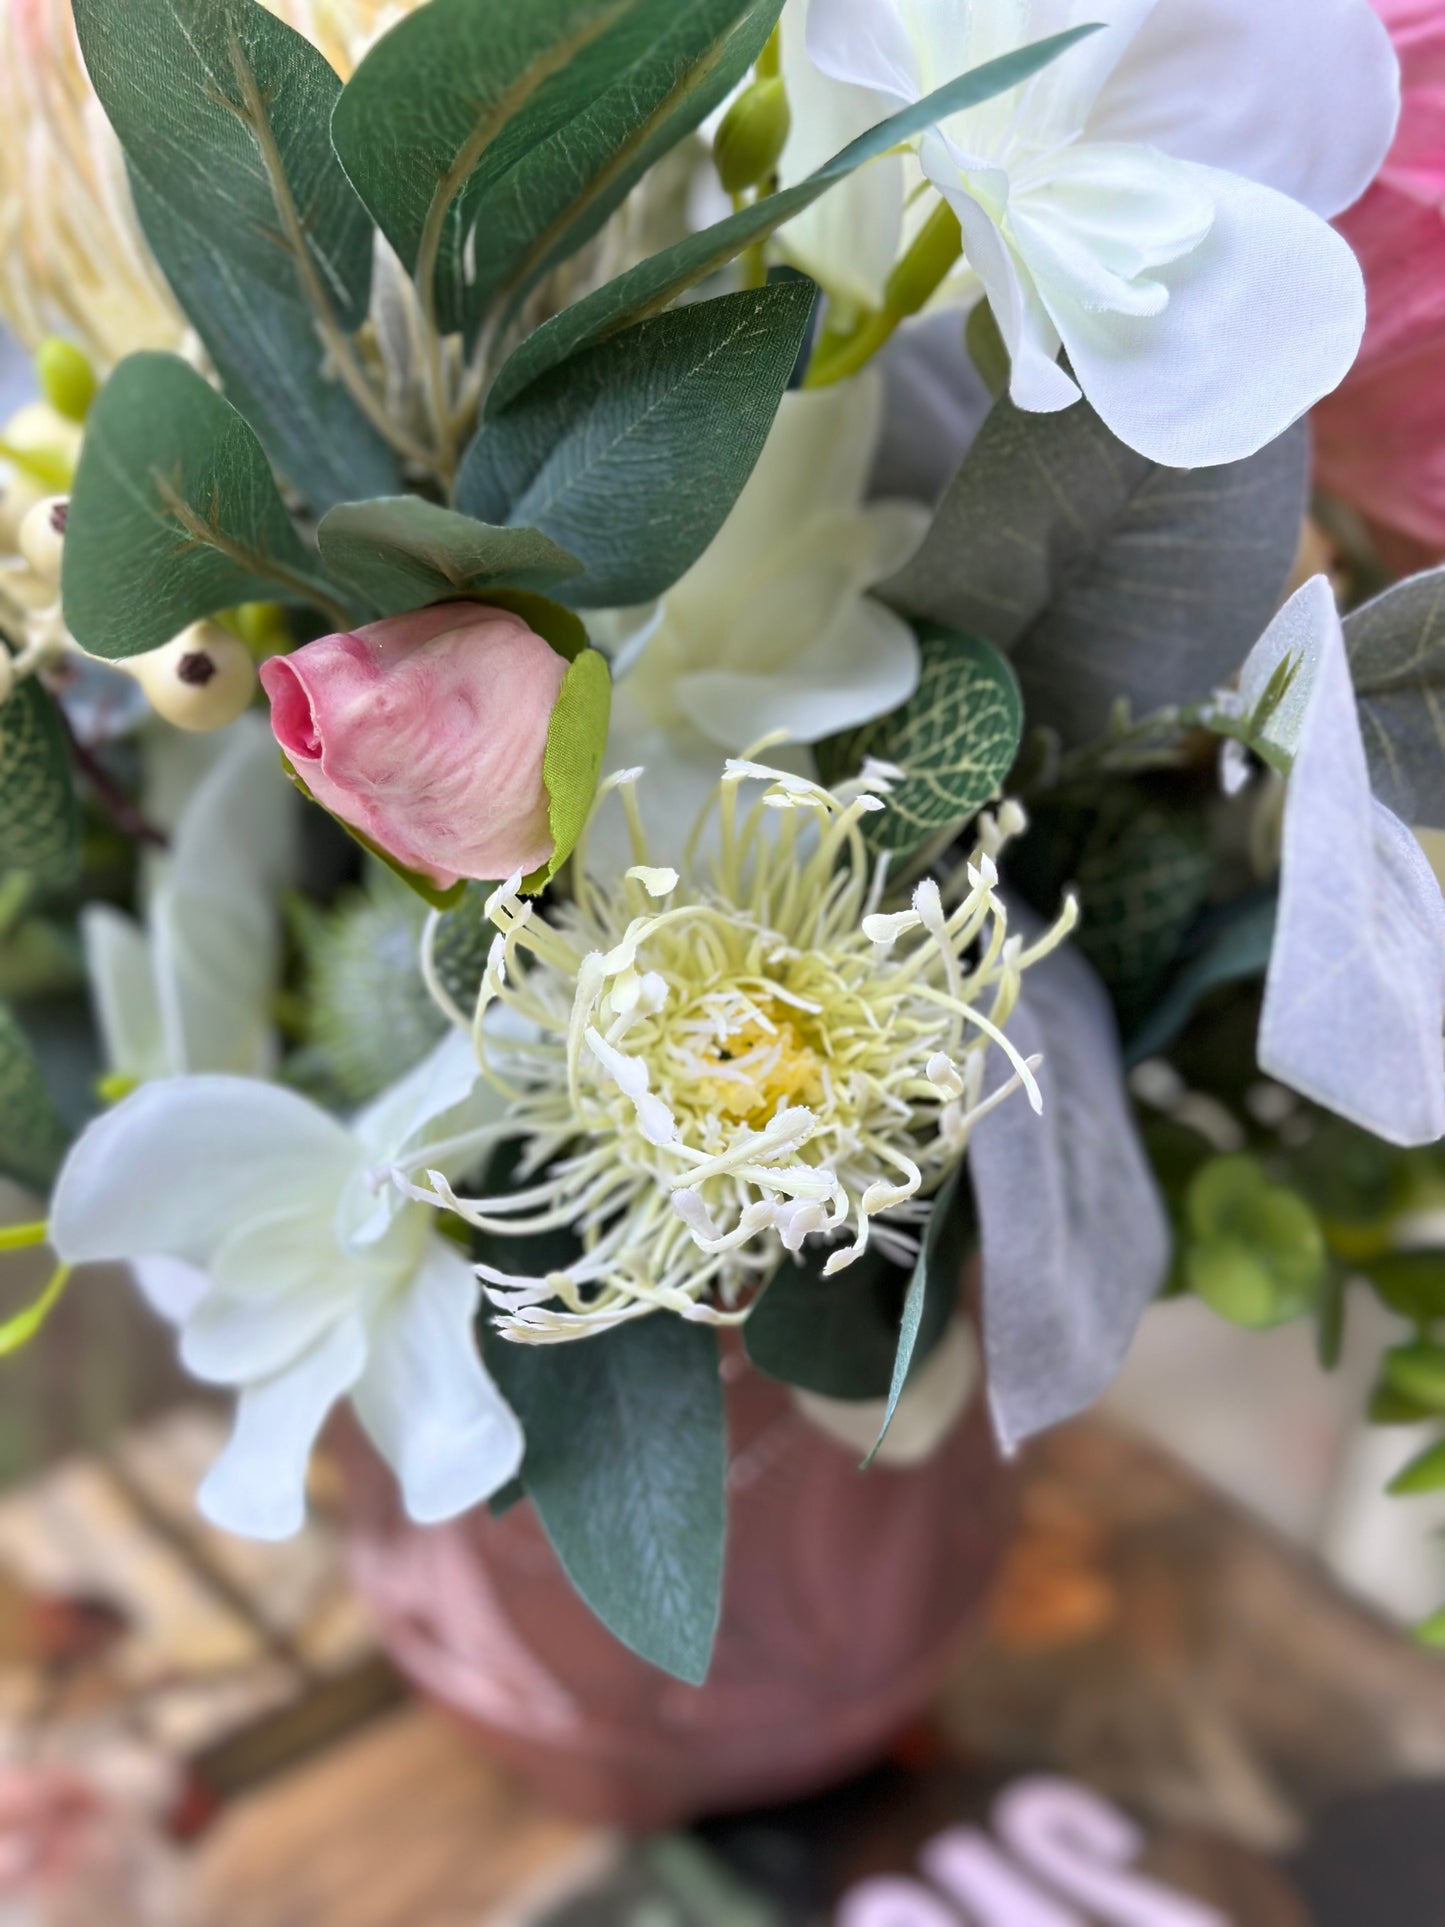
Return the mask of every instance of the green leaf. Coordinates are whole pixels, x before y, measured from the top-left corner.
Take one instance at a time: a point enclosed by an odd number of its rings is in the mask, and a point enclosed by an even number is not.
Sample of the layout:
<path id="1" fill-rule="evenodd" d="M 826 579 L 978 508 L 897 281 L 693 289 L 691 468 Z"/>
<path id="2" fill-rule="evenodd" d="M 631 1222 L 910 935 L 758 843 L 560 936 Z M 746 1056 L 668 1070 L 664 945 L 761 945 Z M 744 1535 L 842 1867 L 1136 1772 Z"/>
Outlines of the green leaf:
<path id="1" fill-rule="evenodd" d="M 39 1193 L 48 1190 L 68 1146 L 70 1133 L 50 1097 L 34 1053 L 12 1014 L 0 1005 L 0 1172 Z"/>
<path id="2" fill-rule="evenodd" d="M 885 1414 L 877 1440 L 862 1464 L 866 1471 L 882 1445 L 912 1373 L 926 1355 L 930 1333 L 936 1339 L 958 1305 L 963 1262 L 976 1241 L 977 1231 L 971 1195 L 963 1185 L 963 1165 L 959 1165 L 937 1194 L 925 1228 L 918 1257 L 905 1299 Z"/>
<path id="3" fill-rule="evenodd" d="M 1424 1324 L 1445 1318 L 1445 1251 L 1424 1249 L 1392 1252 L 1369 1259 L 1362 1267 L 1384 1302 L 1401 1316 Z"/>
<path id="4" fill-rule="evenodd" d="M 1386 1353 L 1383 1362 L 1384 1384 L 1394 1392 L 1428 1414 L 1445 1413 L 1445 1348 L 1422 1339 L 1413 1343 L 1394 1348 Z"/>
<path id="5" fill-rule="evenodd" d="M 192 622 L 239 603 L 285 596 L 310 600 L 345 623 L 347 611 L 338 607 L 289 521 L 261 445 L 240 414 L 179 357 L 144 352 L 119 365 L 91 411 L 69 511 L 62 569 L 66 623 L 83 648 L 112 660 L 160 647 Z"/>
<path id="6" fill-rule="evenodd" d="M 432 941 L 432 958 L 439 982 L 455 1005 L 470 1018 L 482 981 L 496 929 L 484 913 L 493 885 L 470 882 L 458 904 L 440 917 Z"/>
<path id="7" fill-rule="evenodd" d="M 555 848 L 544 866 L 525 881 L 526 890 L 536 892 L 548 884 L 571 854 L 585 828 L 597 792 L 610 724 L 612 684 L 609 664 L 597 650 L 587 648 L 570 664 L 550 720 L 543 763 L 543 778 L 549 801 L 549 823 Z"/>
<path id="8" fill-rule="evenodd" d="M 1086 26 L 1037 42 L 960 77 L 862 135 L 804 181 L 772 195 L 648 259 L 548 321 L 525 340 L 500 371 L 488 400 L 488 414 L 500 412 L 532 383 L 585 347 L 594 346 L 627 326 L 661 313 L 685 292 L 776 231 L 861 166 L 927 130 L 942 119 L 987 101 L 1022 83 L 1098 28 Z"/>
<path id="9" fill-rule="evenodd" d="M 486 1361 L 525 1429 L 527 1447 L 521 1478 L 555 1551 L 584 1601 L 625 1646 L 661 1669 L 696 1685 L 707 1676 L 720 1610 L 725 1532 L 726 1439 L 715 1335 L 705 1327 L 665 1314 L 654 1314 L 566 1346 L 530 1347 L 487 1334 Z"/>
<path id="10" fill-rule="evenodd" d="M 515 302 L 540 275 L 595 234 L 645 171 L 723 100 L 761 52 L 781 9 L 777 0 L 515 0 L 434 0 L 402 22 L 373 49 L 346 87 L 335 110 L 332 135 L 346 169 L 410 273 L 433 286 L 441 329 L 469 334 L 495 302 Z"/>
<path id="11" fill-rule="evenodd" d="M 1198 1007 L 1213 990 L 1263 977 L 1272 951 L 1277 917 L 1277 896 L 1272 892 L 1242 899 L 1217 918 L 1206 937 L 1182 965 L 1148 1015 L 1127 1041 L 1126 1060 L 1131 1067 L 1168 1049 L 1185 1028 Z"/>
<path id="12" fill-rule="evenodd" d="M 1345 622 L 1345 634 L 1375 795 L 1408 824 L 1445 830 L 1445 567 L 1403 581 L 1355 612 Z"/>
<path id="13" fill-rule="evenodd" d="M 1055 729 L 1067 745 L 1104 736 L 1121 695 L 1140 713 L 1201 698 L 1232 676 L 1273 615 L 1297 549 L 1307 481 L 1307 439 L 1298 427 L 1245 462 L 1188 472 L 1163 468 L 1122 445 L 1084 402 L 1057 414 L 1028 414 L 1004 399 L 995 406 L 945 497 L 919 553 L 885 591 L 898 608 L 983 636 L 1010 655 L 1020 678 L 1030 723 Z"/>
<path id="14" fill-rule="evenodd" d="M 1404 1396 L 1387 1383 L 1381 1382 L 1372 1391 L 1367 1410 L 1369 1424 L 1382 1427 L 1420 1424 L 1438 1416 L 1436 1411 Z"/>
<path id="15" fill-rule="evenodd" d="M 871 1249 L 852 1266 L 828 1279 L 821 1274 L 822 1253 L 786 1260 L 768 1284 L 743 1328 L 746 1349 L 752 1365 L 769 1376 L 832 1399 L 868 1401 L 886 1398 L 891 1386 L 898 1350 L 903 1303 L 911 1274 Z M 920 1360 L 941 1337 L 954 1305 L 940 1292 L 928 1301 L 929 1317 L 915 1344 Z"/>
<path id="16" fill-rule="evenodd" d="M 1202 1167 L 1190 1185 L 1185 1202 L 1185 1218 L 1195 1242 L 1183 1254 L 1184 1275 L 1191 1290 L 1221 1316 L 1248 1329 L 1267 1329 L 1288 1322 L 1313 1307 L 1328 1275 L 1327 1249 L 1320 1223 L 1303 1196 L 1271 1182 L 1257 1159 L 1241 1155 L 1214 1158 Z"/>
<path id="17" fill-rule="evenodd" d="M 46 883 L 65 883 L 75 875 L 79 862 L 79 817 L 65 727 L 54 700 L 33 676 L 18 685 L 0 711 L 0 871 L 23 871 Z"/>
<path id="18" fill-rule="evenodd" d="M 364 595 L 385 617 L 453 597 L 485 596 L 490 589 L 507 585 L 547 589 L 581 572 L 581 564 L 536 530 L 516 527 L 492 527 L 413 495 L 347 503 L 332 509 L 320 524 L 317 539 L 323 560 L 334 578 Z"/>
<path id="19" fill-rule="evenodd" d="M 918 851 L 946 830 L 966 822 L 998 794 L 1017 754 L 1023 731 L 1023 708 L 1018 683 L 1008 662 L 990 644 L 931 623 L 918 625 L 922 667 L 915 696 L 892 714 L 820 745 L 817 754 L 822 777 L 830 784 L 857 773 L 868 756 L 897 765 L 906 776 L 889 791 L 886 810 L 867 822 L 869 841 L 878 848 L 898 853 Z"/>
<path id="20" fill-rule="evenodd" d="M 148 244 L 177 299 L 202 340 L 229 399 L 255 429 L 273 464 L 319 513 L 338 502 L 362 496 L 393 494 L 400 485 L 395 460 L 384 439 L 361 413 L 342 384 L 323 369 L 314 313 L 299 293 L 293 297 L 269 288 L 261 299 L 210 233 L 202 234 L 165 206 L 143 176 L 131 169 L 132 193 Z"/>
<path id="21" fill-rule="evenodd" d="M 809 281 L 791 280 L 693 305 L 645 323 L 562 364 L 480 432 L 465 460 L 457 486 L 457 507 L 485 522 L 536 527 L 582 561 L 587 573 L 566 595 L 578 607 L 642 604 L 662 594 L 696 561 L 726 518 L 759 457 L 808 329 L 816 292 Z"/>
<path id="22" fill-rule="evenodd" d="M 338 499 L 397 488 L 395 465 L 384 442 L 323 363 L 327 350 L 316 324 L 321 314 L 343 335 L 361 326 L 370 303 L 373 239 L 370 220 L 331 147 L 327 126 L 342 83 L 311 42 L 250 0 L 75 0 L 76 23 L 92 80 L 127 156 L 142 225 L 158 262 L 213 359 L 233 401 L 249 417 L 284 473 L 321 510 Z"/>
<path id="23" fill-rule="evenodd" d="M 1394 1496 L 1414 1496 L 1435 1493 L 1445 1488 L 1445 1440 L 1440 1440 L 1413 1459 L 1390 1482 L 1386 1490 Z"/>

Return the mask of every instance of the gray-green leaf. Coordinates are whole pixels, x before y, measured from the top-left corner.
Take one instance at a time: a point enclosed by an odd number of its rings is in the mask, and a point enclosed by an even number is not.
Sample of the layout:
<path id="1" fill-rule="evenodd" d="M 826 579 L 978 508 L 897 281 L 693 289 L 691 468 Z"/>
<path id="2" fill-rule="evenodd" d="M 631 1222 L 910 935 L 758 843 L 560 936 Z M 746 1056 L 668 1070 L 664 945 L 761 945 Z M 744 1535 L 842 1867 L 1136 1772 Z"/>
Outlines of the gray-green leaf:
<path id="1" fill-rule="evenodd" d="M 867 821 L 869 839 L 876 847 L 898 853 L 916 852 L 949 828 L 966 822 L 997 794 L 1017 754 L 1023 730 L 1022 698 L 1011 665 L 987 642 L 930 623 L 918 625 L 922 664 L 918 689 L 907 703 L 887 716 L 820 745 L 817 754 L 824 780 L 831 783 L 857 774 L 868 756 L 902 768 L 905 779 L 890 790 L 885 811 Z"/>
<path id="2" fill-rule="evenodd" d="M 344 619 L 287 516 L 261 445 L 241 415 L 179 357 L 145 352 L 120 364 L 92 408 L 70 507 L 63 562 L 63 596 L 67 625 L 86 650 L 115 660 L 160 647 L 192 622 L 231 605 L 280 595 L 308 599 Z"/>
<path id="3" fill-rule="evenodd" d="M 0 871 L 23 871 L 46 883 L 64 883 L 74 876 L 79 861 L 79 819 L 65 730 L 54 701 L 33 677 L 21 683 L 0 710 Z"/>
<path id="4" fill-rule="evenodd" d="M 647 168 L 722 101 L 760 53 L 781 10 L 779 0 L 507 0 L 433 0 L 388 34 L 363 62 L 336 106 L 332 133 L 347 170 L 409 271 L 433 282 L 442 330 L 471 332 L 495 300 L 512 299 L 596 232 Z"/>
<path id="5" fill-rule="evenodd" d="M 641 324 L 556 368 L 483 429 L 467 455 L 457 486 L 457 506 L 483 522 L 536 527 L 584 563 L 587 574 L 562 597 L 580 607 L 640 604 L 661 595 L 697 560 L 725 519 L 759 457 L 808 329 L 816 292 L 811 282 L 791 280 L 686 307 Z"/>
<path id="6" fill-rule="evenodd" d="M 859 167 L 916 136 L 940 120 L 1004 93 L 1031 77 L 1098 27 L 1084 26 L 1030 45 L 963 75 L 860 136 L 804 181 L 769 196 L 646 260 L 553 317 L 521 344 L 499 373 L 488 400 L 488 413 L 497 413 L 536 380 L 580 349 L 597 344 L 622 328 L 663 311 L 682 294 L 793 219 Z"/>
<path id="7" fill-rule="evenodd" d="M 1031 723 L 1056 729 L 1067 745 L 1088 741 L 1105 733 L 1118 698 L 1127 697 L 1137 713 L 1204 697 L 1232 675 L 1273 614 L 1296 552 L 1307 483 L 1307 437 L 1297 428 L 1243 463 L 1194 471 L 1167 470 L 1123 446 L 1083 402 L 1058 414 L 1027 414 L 1006 400 L 997 404 L 955 479 L 917 556 L 885 592 L 898 607 L 984 636 L 1009 653 L 1020 678 Z"/>
<path id="8" fill-rule="evenodd" d="M 486 1361 L 522 1423 L 527 1443 L 521 1479 L 562 1564 L 587 1605 L 625 1645 L 653 1664 L 695 1685 L 707 1676 L 720 1610 L 725 1532 L 726 1441 L 716 1339 L 710 1329 L 657 1313 L 576 1344 L 533 1348 L 488 1336 Z"/>
<path id="9" fill-rule="evenodd" d="M 1132 1066 L 1167 1049 L 1184 1029 L 1204 998 L 1214 990 L 1265 976 L 1272 950 L 1277 919 L 1277 899 L 1273 892 L 1244 899 L 1221 914 L 1208 936 L 1185 961 L 1145 1020 L 1128 1039 L 1125 1061 Z"/>
<path id="10" fill-rule="evenodd" d="M 49 1188 L 69 1143 L 69 1132 L 47 1090 L 35 1054 L 12 1014 L 0 1005 L 0 1173 L 42 1193 Z"/>
<path id="11" fill-rule="evenodd" d="M 827 1252 L 810 1253 L 785 1261 L 770 1281 L 744 1327 L 745 1346 L 751 1363 L 769 1376 L 831 1399 L 866 1401 L 884 1399 L 890 1391 L 897 1358 L 903 1297 L 911 1274 L 870 1248 L 857 1263 L 832 1277 L 822 1276 L 821 1264 Z M 929 1297 L 927 1328 L 918 1334 L 916 1349 L 920 1362 L 943 1334 L 954 1304 L 941 1292 Z"/>
<path id="12" fill-rule="evenodd" d="M 1358 700 L 1373 789 L 1378 799 L 1409 824 L 1445 830 L 1445 569 L 1436 569 L 1398 584 L 1351 615 L 1345 623 L 1346 643 Z"/>
<path id="13" fill-rule="evenodd" d="M 863 1463 L 866 1470 L 882 1445 L 911 1376 L 958 1306 L 963 1263 L 978 1235 L 969 1195 L 962 1185 L 963 1167 L 960 1163 L 935 1196 L 905 1299 L 884 1419 L 877 1439 Z"/>
<path id="14" fill-rule="evenodd" d="M 534 528 L 492 527 L 414 496 L 351 502 L 334 508 L 322 521 L 316 539 L 331 576 L 364 595 L 386 616 L 454 596 L 478 595 L 502 586 L 545 591 L 581 573 L 581 564 Z"/>

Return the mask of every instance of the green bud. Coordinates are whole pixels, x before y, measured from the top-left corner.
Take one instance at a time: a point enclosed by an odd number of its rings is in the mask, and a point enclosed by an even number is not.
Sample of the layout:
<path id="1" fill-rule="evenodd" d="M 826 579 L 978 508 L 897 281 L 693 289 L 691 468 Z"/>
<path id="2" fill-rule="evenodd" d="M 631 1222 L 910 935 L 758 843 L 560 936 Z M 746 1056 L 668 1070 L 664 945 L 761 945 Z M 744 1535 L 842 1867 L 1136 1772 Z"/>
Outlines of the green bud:
<path id="1" fill-rule="evenodd" d="M 221 617 L 222 623 L 240 637 L 259 661 L 289 650 L 293 641 L 284 609 L 279 604 L 268 602 L 253 602 L 237 606 Z"/>
<path id="2" fill-rule="evenodd" d="M 756 80 L 735 101 L 719 126 L 714 145 L 714 160 L 723 189 L 733 197 L 768 180 L 776 170 L 791 130 L 791 112 L 782 78 L 773 77 Z"/>
<path id="3" fill-rule="evenodd" d="M 72 343 L 58 336 L 51 336 L 42 341 L 35 357 L 36 374 L 43 396 L 59 414 L 76 423 L 84 423 L 99 386 L 95 370 L 85 353 Z"/>
<path id="4" fill-rule="evenodd" d="M 1184 1216 L 1195 1241 L 1184 1257 L 1184 1273 L 1191 1288 L 1224 1318 L 1250 1328 L 1267 1328 L 1286 1322 L 1310 1309 L 1328 1272 L 1327 1248 L 1315 1213 L 1299 1194 L 1271 1183 L 1259 1161 L 1245 1155 L 1212 1159 L 1196 1174 L 1187 1191 Z"/>

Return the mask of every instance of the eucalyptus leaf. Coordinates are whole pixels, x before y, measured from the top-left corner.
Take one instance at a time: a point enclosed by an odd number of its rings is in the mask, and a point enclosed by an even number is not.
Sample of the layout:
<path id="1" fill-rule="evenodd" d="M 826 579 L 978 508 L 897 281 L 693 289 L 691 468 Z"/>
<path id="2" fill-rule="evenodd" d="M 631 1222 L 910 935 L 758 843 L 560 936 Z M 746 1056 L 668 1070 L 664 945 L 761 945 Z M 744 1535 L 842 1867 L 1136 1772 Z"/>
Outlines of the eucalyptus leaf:
<path id="1" fill-rule="evenodd" d="M 911 853 L 929 845 L 939 834 L 970 819 L 998 793 L 1016 757 L 1023 731 L 1023 702 L 1010 663 L 990 644 L 932 623 L 918 624 L 921 661 L 919 684 L 911 700 L 885 717 L 819 745 L 817 755 L 822 778 L 830 784 L 859 773 L 868 757 L 896 765 L 905 775 L 888 793 L 888 808 L 866 824 L 870 844 L 895 853 Z"/>
<path id="2" fill-rule="evenodd" d="M 721 222 L 658 253 L 552 318 L 527 338 L 500 371 L 488 401 L 488 413 L 498 413 L 533 382 L 583 348 L 593 346 L 627 326 L 662 312 L 687 290 L 767 238 L 861 166 L 927 130 L 942 119 L 982 103 L 1022 83 L 1098 28 L 1086 26 L 1034 43 L 961 76 L 863 134 L 804 181 L 765 197 Z"/>
<path id="3" fill-rule="evenodd" d="M 318 513 L 352 497 L 393 495 L 400 484 L 395 459 L 380 433 L 369 423 L 340 382 L 324 368 L 314 314 L 299 292 L 289 295 L 272 288 L 260 299 L 219 240 L 194 228 L 166 206 L 142 175 L 131 169 L 132 194 L 147 242 L 172 290 L 202 340 L 229 399 L 253 426 L 276 468 Z"/>
<path id="4" fill-rule="evenodd" d="M 782 8 L 779 0 L 506 0 L 430 0 L 378 43 L 349 82 L 335 109 L 332 134 L 347 171 L 403 262 L 433 294 L 441 329 L 470 334 L 494 302 L 518 298 L 547 269 L 577 250 L 621 204 L 641 174 L 719 104 L 760 54 Z"/>
<path id="5" fill-rule="evenodd" d="M 1345 636 L 1374 795 L 1407 824 L 1445 830 L 1445 567 L 1401 582 L 1355 612 L 1345 622 Z"/>
<path id="6" fill-rule="evenodd" d="M 114 660 L 160 647 L 194 621 L 243 602 L 284 597 L 306 599 L 344 622 L 346 618 L 289 520 L 261 445 L 241 415 L 178 356 L 145 352 L 122 361 L 91 409 L 69 511 L 62 569 L 66 624 L 84 649 Z"/>
<path id="7" fill-rule="evenodd" d="M 696 1686 L 706 1679 L 720 1612 L 726 1520 L 726 1442 L 716 1336 L 708 1328 L 667 1314 L 653 1314 L 575 1344 L 532 1348 L 487 1334 L 486 1362 L 524 1428 L 527 1444 L 521 1478 L 555 1551 L 582 1599 L 624 1645 L 654 1665 Z"/>
<path id="8" fill-rule="evenodd" d="M 480 521 L 535 527 L 582 561 L 587 574 L 564 591 L 565 600 L 579 607 L 617 607 L 649 602 L 670 588 L 699 557 L 726 518 L 761 453 L 809 325 L 816 292 L 808 281 L 791 280 L 693 305 L 644 323 L 563 363 L 481 431 L 468 454 L 457 483 L 457 506 Z"/>
<path id="9" fill-rule="evenodd" d="M 855 1264 L 830 1278 L 821 1274 L 826 1252 L 806 1252 L 784 1262 L 770 1281 L 742 1330 L 750 1363 L 769 1376 L 828 1398 L 853 1401 L 881 1400 L 889 1394 L 898 1353 L 901 1315 L 911 1273 L 871 1248 Z M 929 1299 L 926 1327 L 919 1332 L 915 1348 L 920 1363 L 944 1332 L 957 1299 L 940 1292 Z"/>
<path id="10" fill-rule="evenodd" d="M 548 589 L 580 573 L 582 565 L 534 529 L 490 526 L 413 495 L 346 503 L 332 509 L 318 528 L 318 547 L 332 577 L 365 596 L 386 616 L 457 596 L 481 595 L 496 586 Z"/>
<path id="11" fill-rule="evenodd" d="M 41 1193 L 49 1188 L 69 1143 L 69 1132 L 49 1094 L 33 1050 L 13 1015 L 0 1005 L 0 1173 Z"/>
<path id="12" fill-rule="evenodd" d="M 79 818 L 65 727 L 54 700 L 33 676 L 20 683 L 0 709 L 0 871 L 24 871 L 44 883 L 65 883 L 73 877 L 79 864 Z"/>
<path id="13" fill-rule="evenodd" d="M 962 1184 L 963 1164 L 958 1165 L 934 1198 L 904 1303 L 885 1413 L 877 1440 L 863 1462 L 863 1470 L 870 1465 L 882 1445 L 911 1376 L 946 1327 L 958 1303 L 962 1265 L 977 1235 L 976 1221 Z"/>
<path id="14" fill-rule="evenodd" d="M 1295 556 L 1307 485 L 1307 437 L 1299 427 L 1244 462 L 1191 472 L 1166 469 L 1123 446 L 1084 402 L 1057 414 L 1026 414 L 1006 399 L 997 403 L 947 493 L 919 553 L 883 592 L 899 609 L 983 636 L 1010 655 L 1022 685 L 1030 723 L 1055 729 L 1067 746 L 1103 736 L 1123 695 L 1138 714 L 1205 697 L 1232 676 L 1274 612 Z"/>
<path id="15" fill-rule="evenodd" d="M 1183 963 L 1147 1016 L 1129 1036 L 1125 1059 L 1131 1066 L 1168 1049 L 1184 1029 L 1204 998 L 1218 988 L 1263 978 L 1272 952 L 1277 918 L 1277 898 L 1273 891 L 1244 898 L 1214 920 L 1207 934 Z"/>

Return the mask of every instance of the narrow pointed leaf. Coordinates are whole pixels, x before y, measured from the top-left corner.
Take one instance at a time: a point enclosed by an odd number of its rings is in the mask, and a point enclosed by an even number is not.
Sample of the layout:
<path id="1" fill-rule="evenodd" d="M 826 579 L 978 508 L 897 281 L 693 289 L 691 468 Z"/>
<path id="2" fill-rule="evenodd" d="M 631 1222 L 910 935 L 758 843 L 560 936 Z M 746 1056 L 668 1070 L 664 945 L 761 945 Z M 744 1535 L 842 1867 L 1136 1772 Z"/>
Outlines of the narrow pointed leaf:
<path id="1" fill-rule="evenodd" d="M 751 1364 L 767 1375 L 830 1399 L 869 1401 L 887 1398 L 893 1381 L 898 1353 L 903 1299 L 913 1274 L 870 1249 L 860 1261 L 830 1278 L 821 1274 L 827 1251 L 807 1252 L 785 1262 L 772 1278 L 742 1330 Z M 944 1292 L 929 1296 L 927 1316 L 914 1344 L 920 1362 L 945 1331 L 954 1301 Z"/>
<path id="2" fill-rule="evenodd" d="M 407 611 L 453 596 L 483 595 L 490 588 L 548 589 L 581 573 L 581 564 L 534 528 L 492 527 L 414 496 L 404 496 L 346 503 L 335 508 L 322 520 L 316 540 L 331 576 L 365 596 L 384 616 Z"/>
<path id="3" fill-rule="evenodd" d="M 1440 1440 L 1431 1446 L 1406 1465 L 1391 1481 L 1387 1489 L 1393 1496 L 1414 1496 L 1434 1493 L 1445 1489 L 1445 1440 Z"/>
<path id="4" fill-rule="evenodd" d="M 963 1167 L 961 1163 L 935 1197 L 905 1300 L 884 1419 L 877 1440 L 862 1464 L 865 1470 L 872 1462 L 884 1441 L 912 1373 L 931 1347 L 929 1337 L 936 1341 L 957 1307 L 963 1263 L 977 1234 L 974 1216 L 962 1187 Z"/>

